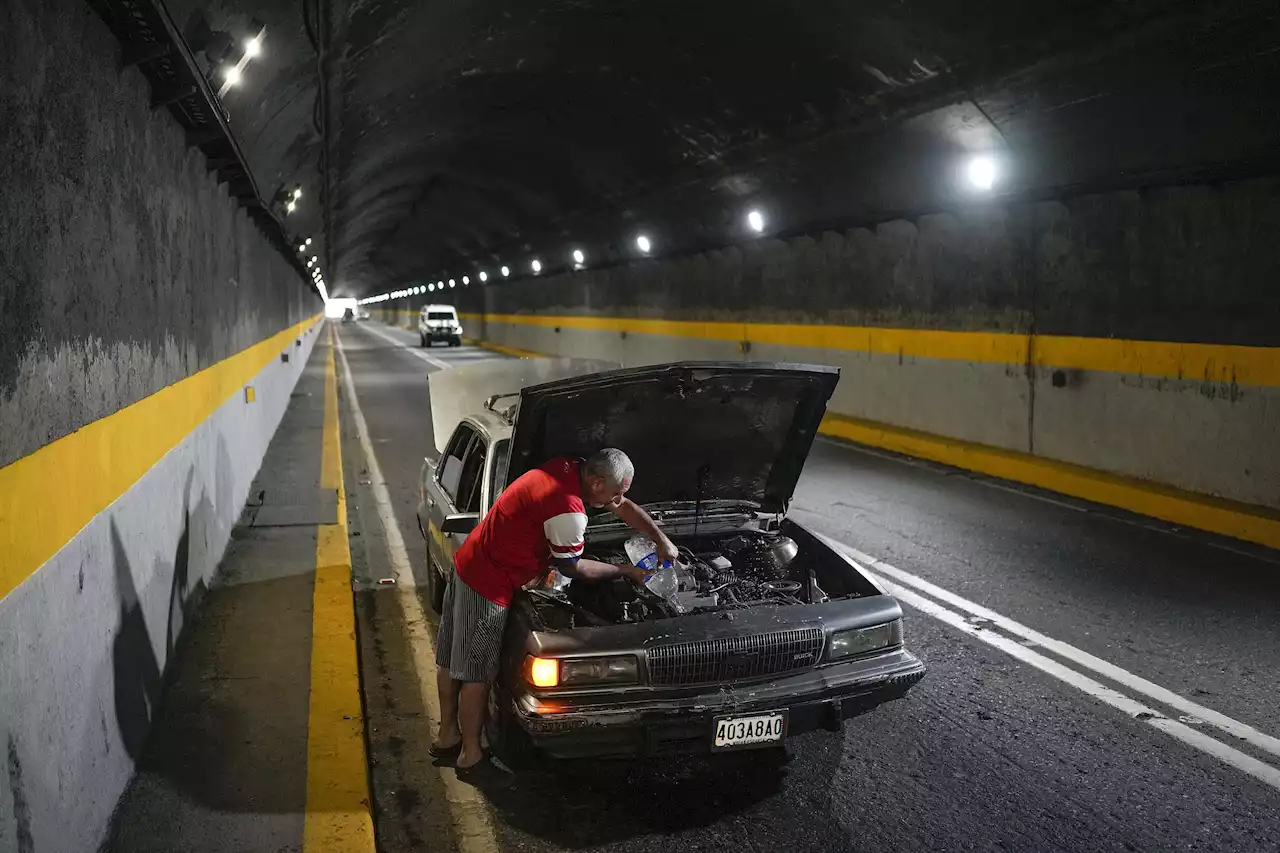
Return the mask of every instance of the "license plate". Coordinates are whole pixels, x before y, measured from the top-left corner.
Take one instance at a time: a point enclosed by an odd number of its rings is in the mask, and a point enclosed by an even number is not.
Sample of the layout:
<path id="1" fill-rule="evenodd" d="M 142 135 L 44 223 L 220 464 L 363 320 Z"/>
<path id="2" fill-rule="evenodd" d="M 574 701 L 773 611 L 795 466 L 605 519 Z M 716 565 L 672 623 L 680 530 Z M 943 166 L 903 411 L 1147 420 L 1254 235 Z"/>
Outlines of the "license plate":
<path id="1" fill-rule="evenodd" d="M 768 746 L 782 742 L 785 736 L 787 720 L 786 712 L 772 712 L 758 715 L 722 717 L 714 719 L 712 749 L 717 751 Z"/>

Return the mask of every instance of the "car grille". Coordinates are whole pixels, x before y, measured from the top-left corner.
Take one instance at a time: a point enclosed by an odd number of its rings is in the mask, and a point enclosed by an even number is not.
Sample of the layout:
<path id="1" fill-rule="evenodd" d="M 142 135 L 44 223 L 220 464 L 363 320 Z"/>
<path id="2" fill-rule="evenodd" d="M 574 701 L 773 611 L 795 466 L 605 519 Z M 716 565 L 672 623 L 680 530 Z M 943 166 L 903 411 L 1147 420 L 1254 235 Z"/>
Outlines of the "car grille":
<path id="1" fill-rule="evenodd" d="M 746 636 L 655 646 L 647 651 L 650 684 L 655 685 L 687 685 L 753 679 L 809 668 L 817 663 L 821 654 L 824 636 L 821 627 L 808 627 Z"/>

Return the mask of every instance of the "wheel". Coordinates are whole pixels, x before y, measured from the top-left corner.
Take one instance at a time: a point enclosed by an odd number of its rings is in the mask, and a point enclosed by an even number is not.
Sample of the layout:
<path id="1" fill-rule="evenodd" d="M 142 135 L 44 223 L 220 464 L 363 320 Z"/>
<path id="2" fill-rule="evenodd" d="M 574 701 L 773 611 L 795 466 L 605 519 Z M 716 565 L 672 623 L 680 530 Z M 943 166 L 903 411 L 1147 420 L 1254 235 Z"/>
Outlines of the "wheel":
<path id="1" fill-rule="evenodd" d="M 429 342 L 428 338 L 424 335 L 420 333 L 420 347 L 424 348 L 429 347 Z"/>
<path id="2" fill-rule="evenodd" d="M 449 345 L 452 347 L 457 347 L 461 345 L 461 339 L 456 337 L 450 340 Z"/>
<path id="3" fill-rule="evenodd" d="M 494 683 L 489 692 L 489 705 L 485 728 L 485 738 L 491 752 L 513 771 L 527 770 L 535 766 L 543 770 L 550 769 L 547 759 L 542 759 L 525 731 L 512 719 L 510 707 L 500 695 L 501 691 L 498 685 Z"/>
<path id="4" fill-rule="evenodd" d="M 447 582 L 438 568 L 428 549 L 427 562 L 427 597 L 433 611 L 438 615 L 442 614 L 445 591 Z"/>

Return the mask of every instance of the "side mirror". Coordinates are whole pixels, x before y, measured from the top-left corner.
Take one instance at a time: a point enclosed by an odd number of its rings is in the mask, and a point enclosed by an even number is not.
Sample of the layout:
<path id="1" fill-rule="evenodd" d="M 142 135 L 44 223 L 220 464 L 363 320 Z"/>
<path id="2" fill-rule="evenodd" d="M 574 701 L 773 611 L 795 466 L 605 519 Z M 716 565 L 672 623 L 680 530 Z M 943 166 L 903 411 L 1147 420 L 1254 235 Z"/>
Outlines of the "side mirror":
<path id="1" fill-rule="evenodd" d="M 478 526 L 479 520 L 479 515 L 475 513 L 467 513 L 463 514 L 450 514 L 445 518 L 440 527 L 442 533 L 447 534 L 459 533 L 468 534 Z"/>

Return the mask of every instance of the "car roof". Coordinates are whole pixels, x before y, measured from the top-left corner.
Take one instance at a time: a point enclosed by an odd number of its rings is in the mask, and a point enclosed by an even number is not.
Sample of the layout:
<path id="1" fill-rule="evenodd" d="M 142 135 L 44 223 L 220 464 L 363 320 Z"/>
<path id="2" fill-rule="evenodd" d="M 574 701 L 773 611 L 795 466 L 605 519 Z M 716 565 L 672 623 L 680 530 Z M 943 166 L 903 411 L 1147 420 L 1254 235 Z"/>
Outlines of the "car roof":
<path id="1" fill-rule="evenodd" d="M 505 419 L 488 409 L 468 414 L 465 419 L 473 421 L 480 426 L 492 441 L 508 439 L 512 431 L 512 427 Z"/>
<path id="2" fill-rule="evenodd" d="M 428 311 L 435 310 L 447 310 L 454 311 L 454 306 L 450 304 L 429 304 L 424 306 L 422 310 Z"/>

